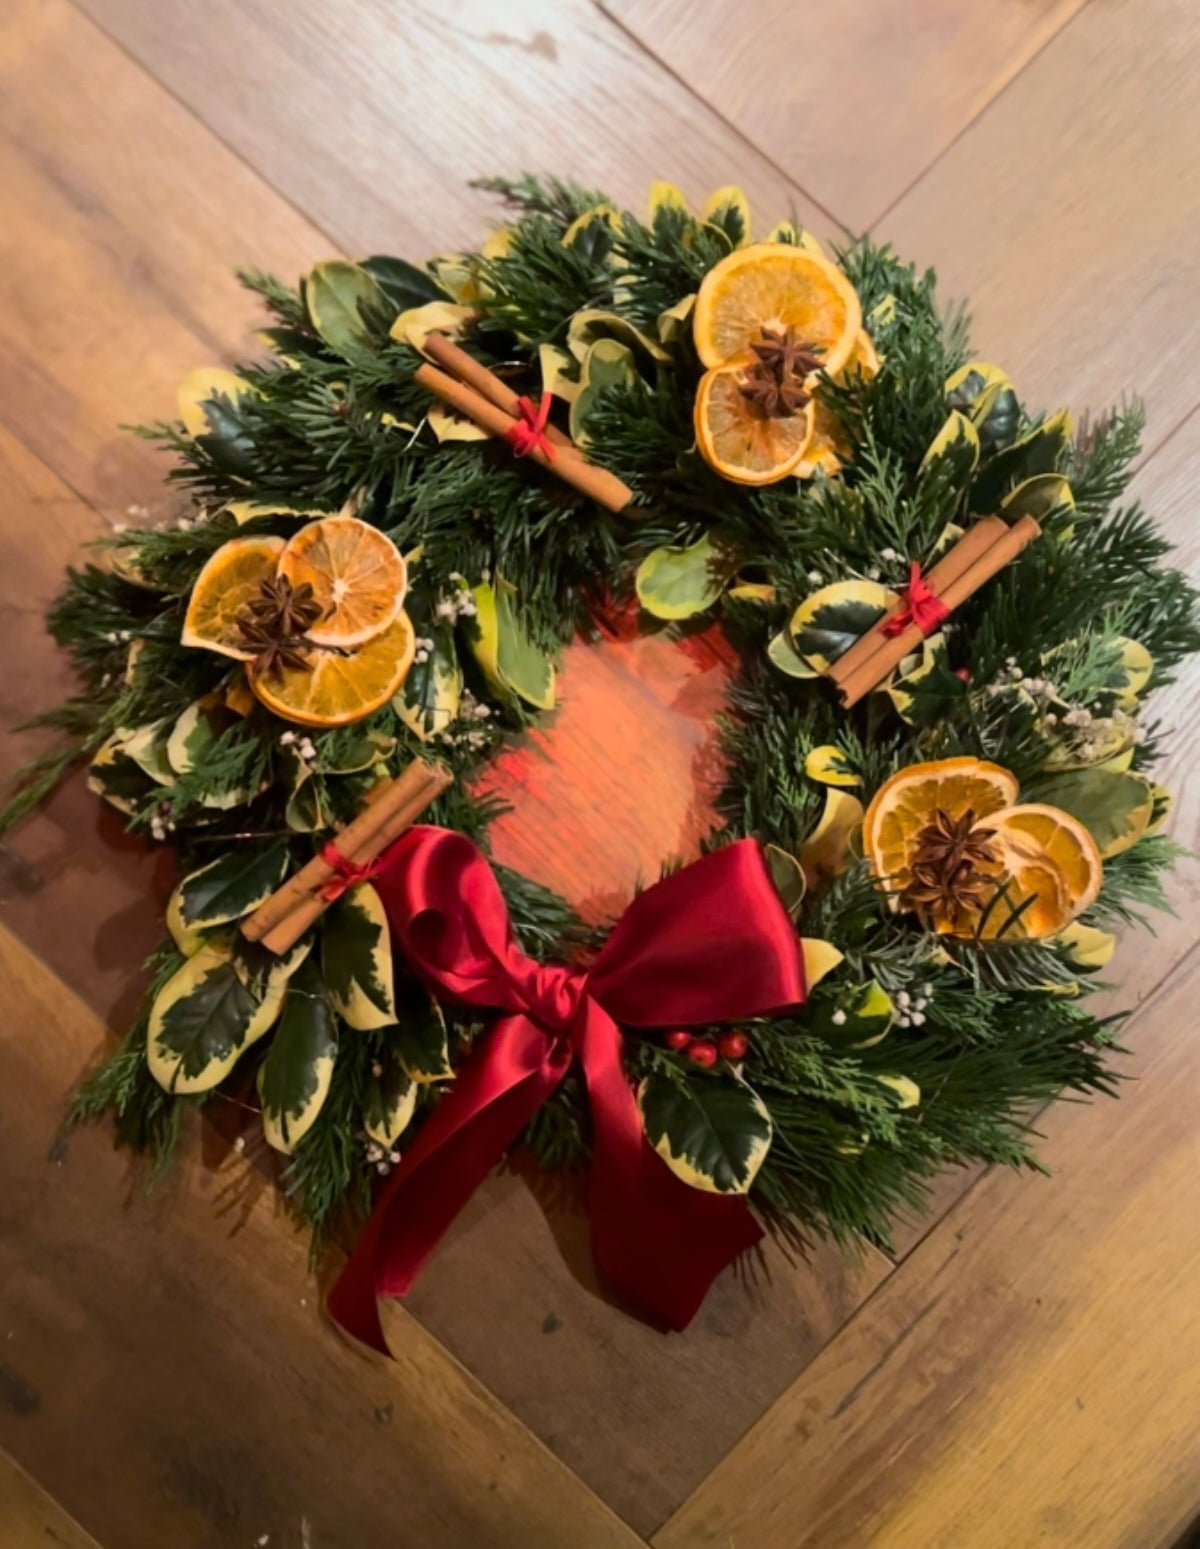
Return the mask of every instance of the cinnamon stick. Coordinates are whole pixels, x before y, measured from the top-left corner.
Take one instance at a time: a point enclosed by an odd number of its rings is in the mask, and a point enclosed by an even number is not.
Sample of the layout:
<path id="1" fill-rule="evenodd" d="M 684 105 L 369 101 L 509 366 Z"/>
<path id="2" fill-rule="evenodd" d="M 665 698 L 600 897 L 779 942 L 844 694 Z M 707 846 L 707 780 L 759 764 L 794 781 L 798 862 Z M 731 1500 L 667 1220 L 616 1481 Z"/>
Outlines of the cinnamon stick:
<path id="1" fill-rule="evenodd" d="M 348 859 L 365 865 L 411 824 L 452 781 L 450 770 L 415 759 L 395 780 L 373 795 L 362 812 L 335 835 L 338 849 Z M 264 901 L 241 925 L 242 934 L 278 953 L 289 949 L 328 906 L 320 896 L 320 889 L 335 876 L 334 869 L 318 854 Z"/>
<path id="2" fill-rule="evenodd" d="M 457 380 L 433 366 L 426 364 L 418 368 L 414 378 L 441 400 L 494 436 L 504 439 L 518 420 L 470 386 Z M 569 455 L 551 458 L 538 446 L 528 454 L 539 466 L 557 475 L 585 495 L 614 512 L 623 511 L 633 501 L 633 492 L 617 477 L 587 461 L 576 451 Z"/>
<path id="3" fill-rule="evenodd" d="M 951 613 L 1016 558 L 1040 533 L 1039 523 L 1030 515 L 1024 515 L 1011 527 L 1005 526 L 1005 531 L 939 594 Z M 886 637 L 886 644 L 839 685 L 839 698 L 847 709 L 881 683 L 906 655 L 918 647 L 923 637 L 920 630 L 914 624 L 897 637 Z"/>
<path id="4" fill-rule="evenodd" d="M 1007 524 L 998 516 L 986 516 L 974 522 L 942 557 L 934 565 L 925 579 L 936 595 L 943 598 L 947 588 L 985 552 L 1008 531 Z M 827 675 L 839 686 L 858 671 L 880 649 L 891 645 L 894 637 L 885 634 L 885 628 L 894 610 L 879 620 L 853 645 L 833 662 Z"/>
<path id="5" fill-rule="evenodd" d="M 432 331 L 425 338 L 423 352 L 431 357 L 450 374 L 474 389 L 514 419 L 520 416 L 519 396 L 508 384 L 440 331 Z M 551 424 L 547 424 L 543 433 L 558 449 L 576 456 L 583 456 L 570 437 Z"/>

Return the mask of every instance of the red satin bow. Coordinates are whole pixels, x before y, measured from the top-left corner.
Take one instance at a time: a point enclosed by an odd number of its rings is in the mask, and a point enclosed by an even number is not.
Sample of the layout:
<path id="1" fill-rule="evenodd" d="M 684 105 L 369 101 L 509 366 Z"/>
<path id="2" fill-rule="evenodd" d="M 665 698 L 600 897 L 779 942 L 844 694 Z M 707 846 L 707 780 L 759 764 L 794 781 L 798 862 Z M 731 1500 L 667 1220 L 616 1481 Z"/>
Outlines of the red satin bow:
<path id="1" fill-rule="evenodd" d="M 333 902 L 340 898 L 350 887 L 372 879 L 377 875 L 382 864 L 382 856 L 364 865 L 346 857 L 331 840 L 322 848 L 321 857 L 334 871 L 334 875 L 319 890 L 319 897 L 328 902 Z"/>
<path id="2" fill-rule="evenodd" d="M 942 600 L 934 593 L 925 579 L 919 561 L 912 561 L 909 582 L 907 586 L 904 609 L 883 625 L 883 633 L 891 638 L 897 636 L 914 623 L 924 637 L 928 637 L 949 617 L 950 611 Z"/>
<path id="3" fill-rule="evenodd" d="M 590 1210 L 596 1265 L 610 1286 L 646 1318 L 680 1330 L 691 1320 L 716 1274 L 763 1235 L 744 1198 L 700 1191 L 678 1179 L 646 1142 L 632 1087 L 622 1066 L 620 1023 L 652 1028 L 741 1019 L 800 1003 L 806 993 L 799 941 L 755 841 L 724 846 L 637 896 L 588 970 L 539 965 L 517 948 L 499 886 L 484 856 L 464 835 L 417 826 L 388 849 L 377 883 L 396 946 L 433 992 L 446 999 L 503 1012 L 480 1041 L 391 1177 L 328 1303 L 333 1316 L 354 1336 L 386 1353 L 376 1297 L 403 1295 L 461 1208 L 578 1059 L 585 1074 L 593 1122 Z"/>
<path id="4" fill-rule="evenodd" d="M 549 459 L 555 458 L 555 448 L 544 432 L 547 424 L 553 395 L 546 393 L 536 406 L 528 397 L 521 396 L 518 400 L 518 407 L 521 417 L 505 432 L 505 438 L 512 448 L 515 456 L 523 457 L 535 450 L 540 450 Z"/>

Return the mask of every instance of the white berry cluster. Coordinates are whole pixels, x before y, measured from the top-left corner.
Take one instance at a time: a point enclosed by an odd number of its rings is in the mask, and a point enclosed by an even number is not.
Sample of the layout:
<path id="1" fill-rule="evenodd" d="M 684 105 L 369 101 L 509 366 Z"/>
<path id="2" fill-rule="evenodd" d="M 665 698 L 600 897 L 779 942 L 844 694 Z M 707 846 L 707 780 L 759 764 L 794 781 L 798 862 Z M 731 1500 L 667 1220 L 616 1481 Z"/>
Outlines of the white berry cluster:
<path id="1" fill-rule="evenodd" d="M 1062 699 L 1055 684 L 1043 677 L 1026 673 L 1014 656 L 1009 656 L 995 683 L 988 688 L 988 693 L 994 696 L 1015 688 L 1029 694 L 1041 709 L 1045 726 L 1065 737 L 1075 755 L 1083 762 L 1103 756 L 1117 743 L 1141 743 L 1146 736 L 1133 716 L 1118 706 L 1108 715 L 1096 714 L 1097 706 L 1070 705 Z"/>
<path id="2" fill-rule="evenodd" d="M 440 621 L 455 624 L 460 617 L 473 617 L 477 612 L 475 600 L 466 585 L 465 579 L 459 572 L 452 572 L 448 579 L 456 589 L 450 595 L 441 597 L 435 605 L 435 617 Z"/>
<path id="3" fill-rule="evenodd" d="M 485 747 L 490 740 L 488 730 L 478 725 L 491 717 L 492 711 L 488 705 L 477 700 L 470 690 L 464 690 L 461 696 L 457 721 L 439 733 L 439 740 L 449 746 L 477 749 Z"/>
<path id="4" fill-rule="evenodd" d="M 924 1025 L 928 1008 L 935 995 L 931 984 L 923 984 L 912 990 L 900 990 L 893 996 L 897 1012 L 896 1023 L 900 1028 L 917 1027 Z"/>
<path id="5" fill-rule="evenodd" d="M 375 1167 L 380 1175 L 386 1176 L 400 1160 L 399 1150 L 386 1148 L 372 1138 L 364 1131 L 362 1135 L 367 1163 Z M 380 1068 L 377 1063 L 372 1069 L 379 1070 Z"/>
<path id="6" fill-rule="evenodd" d="M 280 747 L 292 750 L 295 756 L 304 764 L 311 768 L 315 766 L 318 755 L 314 744 L 308 736 L 300 736 L 295 732 L 290 730 L 283 733 L 278 740 Z"/>
<path id="7" fill-rule="evenodd" d="M 175 831 L 176 825 L 171 813 L 170 807 L 161 803 L 152 813 L 150 817 L 149 826 L 152 837 L 159 842 L 164 841 L 169 833 Z"/>
<path id="8" fill-rule="evenodd" d="M 104 640 L 110 644 L 119 644 L 128 643 L 132 641 L 134 637 L 133 632 L 129 630 L 122 630 L 120 631 L 109 631 L 104 636 Z"/>
<path id="9" fill-rule="evenodd" d="M 414 664 L 423 664 L 428 661 L 435 648 L 435 640 L 430 637 L 418 636 L 415 641 Z"/>

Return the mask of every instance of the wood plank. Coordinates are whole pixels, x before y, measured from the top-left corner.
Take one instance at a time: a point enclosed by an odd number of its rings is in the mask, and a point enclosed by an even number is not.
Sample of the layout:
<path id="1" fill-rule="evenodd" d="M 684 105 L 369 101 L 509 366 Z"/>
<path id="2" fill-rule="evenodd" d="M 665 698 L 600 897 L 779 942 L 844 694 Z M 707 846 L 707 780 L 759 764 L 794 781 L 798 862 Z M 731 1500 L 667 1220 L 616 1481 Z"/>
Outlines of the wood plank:
<path id="1" fill-rule="evenodd" d="M 0 231 L 0 419 L 75 490 L 111 516 L 123 517 L 131 501 L 168 512 L 173 504 L 158 486 L 164 468 L 155 451 L 118 430 L 118 423 L 171 416 L 177 382 L 195 365 L 215 362 L 248 349 L 253 311 L 233 276 L 234 265 L 259 266 L 294 274 L 322 255 L 330 243 L 207 132 L 66 0 L 9 0 L 0 34 L 0 180 L 7 214 Z"/>
<path id="2" fill-rule="evenodd" d="M 979 353 L 1004 364 L 1030 403 L 1098 409 L 1131 391 L 1145 396 L 1150 414 L 1150 447 L 1160 443 L 1197 403 L 1200 319 L 1193 301 L 1200 283 L 1200 160 L 1192 152 L 1200 137 L 1200 10 L 1182 0 L 1110 0 L 1085 7 L 880 224 L 879 232 L 908 257 L 937 266 L 945 297 L 966 297 L 974 308 Z"/>
<path id="3" fill-rule="evenodd" d="M 1057 1176 L 1037 1182 L 992 1174 L 932 1234 L 655 1539 L 655 1549 L 726 1549 L 732 1544 L 778 1549 L 837 1544 L 987 1549 L 1036 1544 L 1050 1549 L 1136 1549 L 1172 1542 L 1195 1514 L 1200 1479 L 1195 1419 L 1200 1410 L 1200 1322 L 1195 1315 L 1195 1288 L 1200 1270 L 1200 1138 L 1194 1117 L 1200 1094 L 1200 1044 L 1190 1035 L 1200 983 L 1200 951 L 1193 951 L 1130 1026 L 1136 1079 L 1118 1104 L 1058 1107 L 1048 1118 L 1046 1156 Z"/>
<path id="4" fill-rule="evenodd" d="M 0 930 L 0 1089 L 22 1097 L 7 1108 L 0 1150 L 0 1443 L 103 1542 L 124 1549 L 229 1549 L 234 1543 L 347 1549 L 374 1542 L 406 1549 L 559 1549 L 565 1540 L 590 1549 L 637 1549 L 639 1541 L 401 1309 L 390 1309 L 387 1326 L 396 1364 L 363 1355 L 338 1338 L 320 1316 L 302 1242 L 288 1226 L 260 1175 L 239 1161 L 214 1174 L 190 1146 L 183 1174 L 148 1200 L 101 1128 L 51 1147 L 64 1091 L 102 1032 L 98 1021 L 4 930 Z"/>
<path id="5" fill-rule="evenodd" d="M 986 107 L 1082 6 L 1084 0 L 1039 0 L 1017 5 L 966 6 L 950 0 L 848 0 L 820 9 L 775 1 L 731 9 L 723 0 L 600 0 L 605 9 L 844 225 L 853 230 L 866 230 Z"/>
<path id="6" fill-rule="evenodd" d="M 447 246 L 475 245 L 497 214 L 494 200 L 465 186 L 471 177 L 547 169 L 608 191 L 641 211 L 650 178 L 670 178 L 696 199 L 734 178 L 744 184 L 766 227 L 786 215 L 793 200 L 802 219 L 822 228 L 829 224 L 766 158 L 641 50 L 588 0 L 523 0 L 519 8 L 498 9 L 492 0 L 458 0 L 452 8 L 424 0 L 393 6 L 350 0 L 333 7 L 316 0 L 293 0 L 287 7 L 214 0 L 200 8 L 180 0 L 81 0 L 82 6 L 253 166 L 341 245 L 356 253 L 381 250 L 420 259 Z"/>
<path id="7" fill-rule="evenodd" d="M 0 1450 L 0 1536 L 6 1549 L 47 1549 L 48 1545 L 57 1545 L 64 1549 L 99 1549 L 96 1541 L 81 1528 L 4 1452 Z"/>
<path id="8" fill-rule="evenodd" d="M 118 1024 L 134 1010 L 139 965 L 162 935 L 162 906 L 171 884 L 166 852 L 126 838 L 116 814 L 89 793 L 78 776 L 0 845 L 0 916 L 73 987 Z M 0 679 L 0 726 L 7 728 L 56 703 L 72 686 L 68 667 L 44 629 L 44 611 L 61 587 L 65 565 L 88 558 L 84 546 L 106 530 L 103 520 L 0 425 L 0 484 L 6 500 L 0 525 L 0 626 L 7 669 Z M 27 758 L 56 742 L 55 734 L 32 732 L 0 739 L 0 775 L 8 775 Z"/>

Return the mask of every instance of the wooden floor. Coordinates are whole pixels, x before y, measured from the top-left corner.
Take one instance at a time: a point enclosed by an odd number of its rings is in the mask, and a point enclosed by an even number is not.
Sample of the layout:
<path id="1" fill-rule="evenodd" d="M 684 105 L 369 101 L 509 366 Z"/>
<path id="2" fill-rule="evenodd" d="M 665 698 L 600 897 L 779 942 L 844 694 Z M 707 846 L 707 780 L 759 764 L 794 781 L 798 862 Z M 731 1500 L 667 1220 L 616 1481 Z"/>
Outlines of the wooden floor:
<path id="1" fill-rule="evenodd" d="M 108 1549 L 621 1549 L 1169 1549 L 1200 1515 L 1200 866 L 1184 864 L 1173 887 L 1178 916 L 1121 948 L 1132 1081 L 1121 1104 L 1061 1107 L 1043 1122 L 1053 1178 L 951 1177 L 896 1255 L 792 1265 L 775 1255 L 764 1283 L 722 1282 L 685 1336 L 654 1336 L 597 1297 L 577 1215 L 540 1205 L 519 1176 L 500 1176 L 476 1198 L 408 1303 L 387 1315 L 396 1364 L 364 1358 L 322 1322 L 319 1289 L 270 1189 L 208 1128 L 177 1178 L 149 1198 L 101 1129 L 53 1141 L 69 1086 L 136 1000 L 135 965 L 157 937 L 165 861 L 124 839 L 76 781 L 0 853 L 0 1450 L 0 1546 L 98 1543 Z M 1147 396 L 1151 428 L 1136 487 L 1200 573 L 1200 8 L 1191 0 L 843 0 L 820 8 L 777 0 L 337 0 L 0 0 L 0 720 L 7 724 L 55 697 L 64 677 L 39 624 L 62 567 L 134 504 L 167 511 L 156 455 L 116 426 L 169 413 L 180 376 L 250 346 L 256 315 L 230 276 L 235 263 L 296 273 L 330 251 L 426 254 L 478 239 L 493 213 L 469 177 L 530 167 L 564 171 L 639 207 L 652 174 L 694 195 L 741 181 L 764 228 L 792 207 L 820 232 L 871 227 L 974 301 L 981 352 L 1006 364 L 1028 399 L 1097 406 L 1133 390 Z M 571 654 L 558 719 L 503 776 L 519 807 L 500 832 L 502 854 L 600 914 L 703 827 L 706 726 L 722 692 L 719 657 L 646 639 Z M 1191 672 L 1157 706 L 1172 735 L 1177 836 L 1194 846 L 1200 828 L 1200 672 Z M 664 751 L 657 784 L 627 790 L 619 753 L 629 736 L 654 736 Z M 5 768 L 35 744 L 8 738 Z"/>

